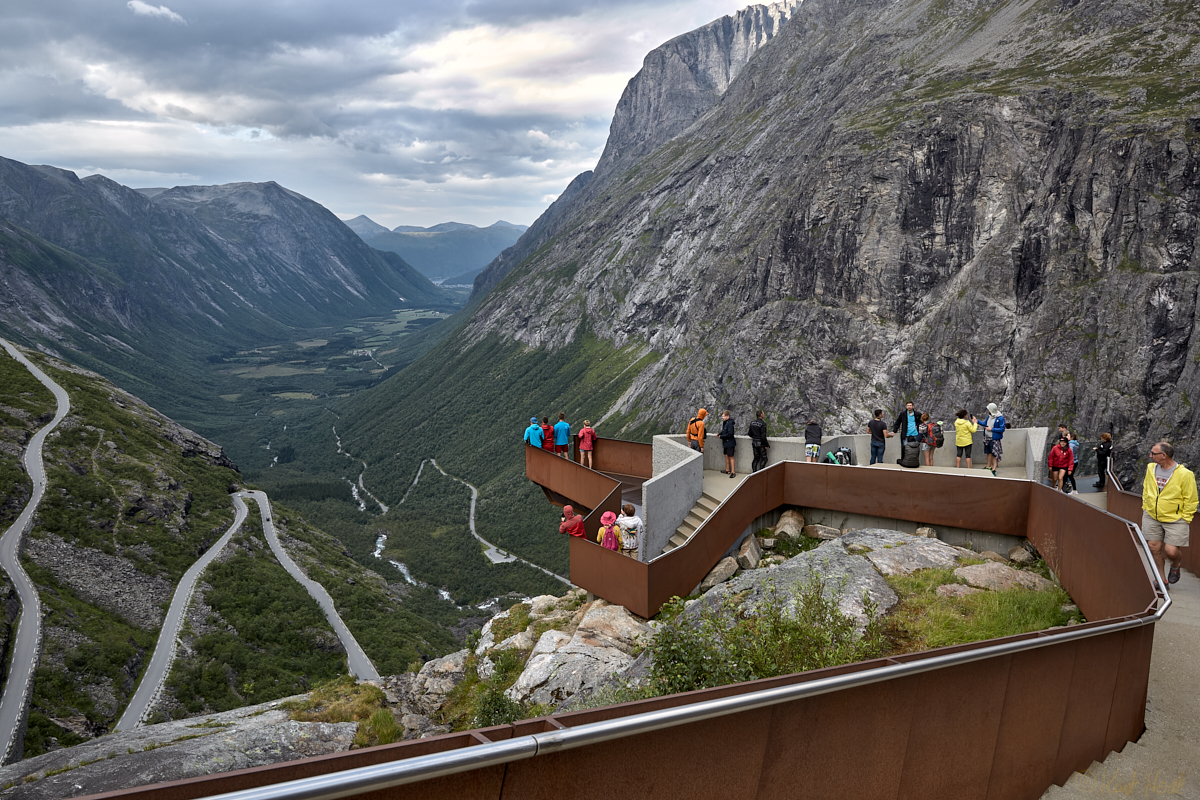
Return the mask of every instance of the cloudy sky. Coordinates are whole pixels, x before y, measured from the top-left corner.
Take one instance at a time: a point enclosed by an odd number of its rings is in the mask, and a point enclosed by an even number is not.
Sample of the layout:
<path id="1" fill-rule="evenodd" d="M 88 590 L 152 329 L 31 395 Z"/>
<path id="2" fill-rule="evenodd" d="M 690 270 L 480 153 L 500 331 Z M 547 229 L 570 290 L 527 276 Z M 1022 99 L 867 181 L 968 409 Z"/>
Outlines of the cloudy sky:
<path id="1" fill-rule="evenodd" d="M 134 187 L 274 180 L 320 202 L 345 219 L 363 213 L 390 227 L 401 224 L 429 225 L 450 220 L 487 226 L 498 219 L 528 225 L 577 173 L 593 167 L 601 152 L 616 101 L 648 51 L 664 41 L 749 4 L 743 0 L 481 0 L 254 0 L 153 0 L 3 0 L 0 4 L 0 157 L 62 167 L 83 175 L 99 173 Z"/>

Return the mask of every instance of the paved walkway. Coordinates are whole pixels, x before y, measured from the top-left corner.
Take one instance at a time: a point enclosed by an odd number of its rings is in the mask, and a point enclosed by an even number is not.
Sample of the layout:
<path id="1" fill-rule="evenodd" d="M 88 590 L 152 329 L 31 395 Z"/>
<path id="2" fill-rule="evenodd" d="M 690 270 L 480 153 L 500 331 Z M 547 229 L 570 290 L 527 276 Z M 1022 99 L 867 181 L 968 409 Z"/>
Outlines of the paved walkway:
<path id="1" fill-rule="evenodd" d="M 1145 797 L 1177 797 L 1200 800 L 1200 579 L 1184 570 L 1179 583 L 1170 588 L 1173 604 L 1161 622 L 1156 625 L 1149 682 L 1145 732 L 1137 742 L 1127 744 L 1121 752 L 1111 754 L 1103 764 L 1095 763 L 1083 775 L 1077 774 L 1063 787 L 1051 787 L 1043 796 L 1043 800 L 1072 800 L 1110 795 Z"/>

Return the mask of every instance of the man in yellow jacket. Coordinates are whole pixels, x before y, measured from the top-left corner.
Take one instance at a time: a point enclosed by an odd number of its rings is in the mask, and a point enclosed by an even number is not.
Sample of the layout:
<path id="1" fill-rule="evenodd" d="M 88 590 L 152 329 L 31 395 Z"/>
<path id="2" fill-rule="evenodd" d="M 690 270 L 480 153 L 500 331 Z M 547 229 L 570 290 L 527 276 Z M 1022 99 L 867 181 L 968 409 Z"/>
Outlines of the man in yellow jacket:
<path id="1" fill-rule="evenodd" d="M 1178 548 L 1189 546 L 1190 523 L 1200 503 L 1195 476 L 1191 471 L 1173 459 L 1173 446 L 1166 442 L 1160 442 L 1151 447 L 1151 462 L 1148 466 L 1143 485 L 1143 514 L 1141 528 L 1154 556 L 1157 567 L 1171 585 L 1178 582 L 1182 556 Z M 1171 562 L 1169 572 L 1164 572 L 1165 559 Z"/>

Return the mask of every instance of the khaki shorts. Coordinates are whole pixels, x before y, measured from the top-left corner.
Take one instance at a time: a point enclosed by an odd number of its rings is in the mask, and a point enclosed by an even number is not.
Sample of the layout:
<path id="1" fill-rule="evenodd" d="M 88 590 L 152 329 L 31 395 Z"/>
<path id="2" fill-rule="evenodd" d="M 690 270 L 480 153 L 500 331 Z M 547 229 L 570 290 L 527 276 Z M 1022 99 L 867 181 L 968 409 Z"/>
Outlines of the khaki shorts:
<path id="1" fill-rule="evenodd" d="M 1190 529 L 1190 524 L 1183 519 L 1172 522 L 1161 522 L 1151 517 L 1148 512 L 1143 511 L 1141 526 L 1143 534 L 1148 541 L 1163 541 L 1167 544 L 1176 547 L 1189 547 Z"/>

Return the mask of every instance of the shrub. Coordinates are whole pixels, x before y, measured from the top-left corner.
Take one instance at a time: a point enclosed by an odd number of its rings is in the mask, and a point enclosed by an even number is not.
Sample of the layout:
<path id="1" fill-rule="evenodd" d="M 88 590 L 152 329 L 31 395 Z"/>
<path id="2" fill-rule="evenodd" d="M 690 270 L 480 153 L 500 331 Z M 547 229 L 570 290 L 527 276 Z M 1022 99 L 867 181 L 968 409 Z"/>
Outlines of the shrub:
<path id="1" fill-rule="evenodd" d="M 827 597 L 824 582 L 817 577 L 784 595 L 768 585 L 761 602 L 752 608 L 739 606 L 735 597 L 725 597 L 718 603 L 708 603 L 680 612 L 682 601 L 676 598 L 647 649 L 652 653 L 651 682 L 657 694 L 676 693 L 845 664 L 883 655 L 887 646 L 882 623 L 874 618 L 860 633 L 855 620 L 843 614 L 837 607 L 836 592 Z M 868 615 L 873 617 L 874 606 L 867 602 Z"/>

